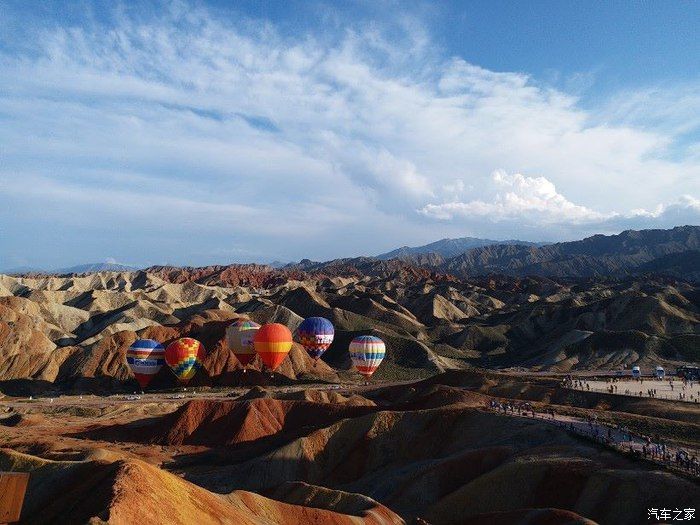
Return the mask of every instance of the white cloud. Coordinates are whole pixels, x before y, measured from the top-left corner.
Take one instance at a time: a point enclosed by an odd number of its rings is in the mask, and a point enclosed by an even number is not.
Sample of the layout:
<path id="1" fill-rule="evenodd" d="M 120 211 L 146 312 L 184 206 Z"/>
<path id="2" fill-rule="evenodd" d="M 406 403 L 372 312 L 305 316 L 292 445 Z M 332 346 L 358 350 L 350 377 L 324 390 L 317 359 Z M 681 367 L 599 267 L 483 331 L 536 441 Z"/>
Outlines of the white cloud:
<path id="1" fill-rule="evenodd" d="M 608 120 L 613 119 L 617 122 L 623 123 L 645 129 L 663 130 L 667 134 L 680 135 L 700 130 L 700 93 L 696 82 L 684 82 L 676 85 L 671 89 L 667 86 L 659 85 L 633 90 L 628 89 L 616 94 L 602 107 L 598 111 L 599 118 Z"/>
<path id="2" fill-rule="evenodd" d="M 658 205 L 652 210 L 636 209 L 624 215 L 618 215 L 616 221 L 611 221 L 612 224 L 619 224 L 620 228 L 669 228 L 678 225 L 696 225 L 700 224 L 700 200 L 688 195 L 683 195 L 674 201 L 669 203 L 662 203 Z"/>
<path id="3" fill-rule="evenodd" d="M 526 231 L 555 227 L 561 230 L 578 231 L 582 234 L 598 231 L 614 232 L 630 228 L 665 228 L 687 224 L 700 224 L 700 201 L 689 195 L 683 195 L 673 202 L 659 204 L 652 209 L 634 209 L 627 212 L 616 211 L 604 213 L 573 203 L 557 191 L 555 185 L 544 177 L 530 177 L 519 174 L 510 175 L 503 171 L 497 171 L 492 174 L 490 187 L 481 190 L 494 195 L 491 201 L 475 200 L 466 202 L 452 201 L 424 206 L 418 211 L 424 216 L 444 221 L 462 221 L 472 224 L 479 224 L 481 230 L 491 230 L 494 223 L 502 223 L 514 229 L 520 228 Z"/>
<path id="4" fill-rule="evenodd" d="M 35 47 L 23 55 L 0 53 L 0 141 L 3 164 L 0 177 L 6 203 L 0 218 L 19 232 L 24 226 L 12 218 L 31 206 L 68 237 L 78 222 L 94 224 L 94 231 L 81 234 L 100 236 L 103 226 L 121 222 L 136 239 L 139 221 L 149 221 L 149 231 L 210 233 L 207 239 L 225 238 L 235 231 L 246 250 L 276 258 L 325 257 L 384 251 L 392 245 L 426 241 L 438 237 L 486 233 L 541 238 L 554 235 L 551 225 L 564 225 L 569 236 L 624 220 L 637 225 L 655 224 L 694 209 L 687 201 L 644 214 L 624 210 L 655 210 L 659 202 L 675 202 L 681 194 L 700 195 L 700 157 L 691 143 L 680 156 L 673 145 L 697 123 L 697 115 L 673 111 L 673 126 L 644 121 L 644 107 L 660 121 L 677 90 L 674 86 L 625 97 L 626 103 L 583 110 L 576 96 L 542 85 L 525 73 L 493 72 L 456 57 L 442 57 L 418 22 L 407 18 L 399 24 L 404 37 L 386 37 L 381 27 L 283 38 L 270 23 L 252 21 L 234 22 L 214 19 L 206 10 L 182 6 L 152 16 L 117 13 L 111 26 L 85 24 L 35 33 L 23 48 Z M 688 107 L 694 107 L 693 85 L 679 88 Z M 525 175 L 488 175 L 498 168 Z M 17 249 L 31 250 L 28 241 L 17 241 Z M 157 243 L 146 256 L 158 259 Z M 202 246 L 202 250 L 215 253 L 221 246 Z M 122 260 L 135 260 L 131 254 L 118 254 Z"/>
<path id="5" fill-rule="evenodd" d="M 496 222 L 511 219 L 529 220 L 544 225 L 552 223 L 582 223 L 600 221 L 610 216 L 573 203 L 557 192 L 554 184 L 544 177 L 527 177 L 520 174 L 510 175 L 503 171 L 495 171 L 492 176 L 492 182 L 497 192 L 493 201 L 474 200 L 467 202 L 448 202 L 441 204 L 428 204 L 419 211 L 427 216 L 445 220 L 457 217 L 477 217 Z"/>

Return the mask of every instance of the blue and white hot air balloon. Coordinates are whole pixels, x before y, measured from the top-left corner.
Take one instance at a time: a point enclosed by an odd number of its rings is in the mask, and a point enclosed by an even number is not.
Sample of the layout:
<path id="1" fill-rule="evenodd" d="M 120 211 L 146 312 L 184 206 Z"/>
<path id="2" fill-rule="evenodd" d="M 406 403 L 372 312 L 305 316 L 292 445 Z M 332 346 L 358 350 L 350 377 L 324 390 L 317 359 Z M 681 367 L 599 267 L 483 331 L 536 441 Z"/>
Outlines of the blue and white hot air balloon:
<path id="1" fill-rule="evenodd" d="M 165 348 L 157 341 L 150 339 L 138 339 L 131 345 L 126 354 L 126 360 L 141 388 L 144 390 L 155 374 L 156 375 L 165 363 Z"/>
<path id="2" fill-rule="evenodd" d="M 317 361 L 332 343 L 334 336 L 334 328 L 332 323 L 328 319 L 321 317 L 311 317 L 304 320 L 299 326 L 296 333 L 298 342 L 303 346 L 312 359 Z"/>

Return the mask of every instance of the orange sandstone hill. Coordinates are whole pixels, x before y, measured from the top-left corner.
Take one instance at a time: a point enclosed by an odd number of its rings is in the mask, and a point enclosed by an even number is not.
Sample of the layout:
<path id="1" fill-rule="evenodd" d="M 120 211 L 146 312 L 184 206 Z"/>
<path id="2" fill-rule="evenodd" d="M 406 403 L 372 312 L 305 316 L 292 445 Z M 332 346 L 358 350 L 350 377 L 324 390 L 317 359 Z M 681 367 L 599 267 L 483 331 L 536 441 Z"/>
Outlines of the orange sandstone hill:
<path id="1" fill-rule="evenodd" d="M 498 413 L 489 408 L 493 400 L 527 401 L 539 412 L 555 407 L 557 413 L 605 421 L 659 437 L 671 446 L 698 451 L 698 409 L 695 404 L 607 395 L 593 392 L 567 392 L 556 378 L 480 371 L 451 371 L 418 382 L 328 389 L 253 388 L 234 399 L 213 395 L 196 399 L 173 399 L 160 393 L 137 400 L 98 397 L 0 401 L 0 469 L 28 471 L 32 474 L 24 516 L 27 523 L 147 522 L 206 523 L 410 523 L 436 525 L 470 523 L 592 523 L 636 524 L 645 521 L 647 503 L 690 508 L 700 496 L 700 487 L 690 477 L 582 437 L 545 419 Z"/>
<path id="2" fill-rule="evenodd" d="M 93 453 L 95 457 L 79 461 L 53 461 L 6 450 L 0 450 L 0 465 L 4 469 L 25 469 L 31 472 L 30 484 L 23 512 L 23 521 L 32 524 L 77 523 L 107 523 L 117 525 L 130 525 L 136 523 L 203 524 L 270 525 L 319 523 L 337 525 L 365 525 L 404 524 L 403 520 L 388 509 L 366 498 L 357 506 L 344 513 L 313 506 L 286 503 L 246 491 L 234 491 L 228 494 L 216 494 L 195 485 L 175 475 L 136 459 L 118 459 L 114 453 Z"/>

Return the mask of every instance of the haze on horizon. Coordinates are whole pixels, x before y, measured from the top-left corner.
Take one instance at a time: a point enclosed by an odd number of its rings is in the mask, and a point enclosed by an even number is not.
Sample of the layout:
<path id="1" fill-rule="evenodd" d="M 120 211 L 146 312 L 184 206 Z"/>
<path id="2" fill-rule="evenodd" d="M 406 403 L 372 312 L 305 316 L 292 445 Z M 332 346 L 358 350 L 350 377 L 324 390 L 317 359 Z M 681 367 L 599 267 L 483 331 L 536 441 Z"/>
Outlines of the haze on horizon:
<path id="1" fill-rule="evenodd" d="M 700 223 L 700 5 L 689 3 L 586 5 L 542 2 L 536 4 L 392 2 L 310 3 L 244 2 L 234 8 L 222 2 L 74 2 L 64 5 L 10 1 L 0 6 L 0 268 L 31 266 L 50 268 L 108 259 L 138 266 L 166 263 L 188 265 L 250 261 L 317 259 L 374 254 L 405 245 L 421 245 L 447 236 L 542 241 L 571 240 L 592 234 Z"/>

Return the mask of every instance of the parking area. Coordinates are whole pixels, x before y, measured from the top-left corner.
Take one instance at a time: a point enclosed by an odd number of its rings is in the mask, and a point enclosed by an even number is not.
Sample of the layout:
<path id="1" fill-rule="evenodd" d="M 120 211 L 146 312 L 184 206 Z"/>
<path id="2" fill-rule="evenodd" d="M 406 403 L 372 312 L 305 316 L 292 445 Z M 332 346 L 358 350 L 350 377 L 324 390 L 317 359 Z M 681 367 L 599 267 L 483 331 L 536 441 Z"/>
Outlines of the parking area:
<path id="1" fill-rule="evenodd" d="M 676 377 L 668 377 L 661 379 L 650 377 L 633 378 L 629 377 L 598 379 L 579 377 L 575 377 L 568 382 L 568 387 L 578 390 L 630 396 L 672 400 L 695 403 L 700 403 L 700 381 L 685 381 Z"/>

